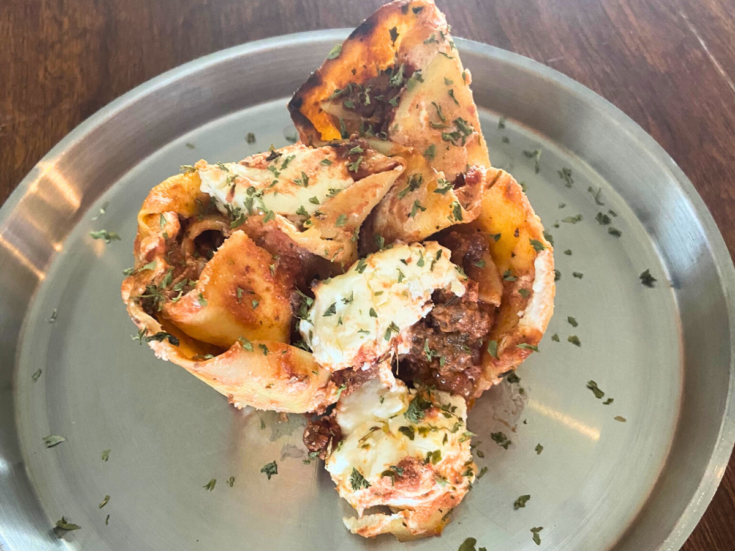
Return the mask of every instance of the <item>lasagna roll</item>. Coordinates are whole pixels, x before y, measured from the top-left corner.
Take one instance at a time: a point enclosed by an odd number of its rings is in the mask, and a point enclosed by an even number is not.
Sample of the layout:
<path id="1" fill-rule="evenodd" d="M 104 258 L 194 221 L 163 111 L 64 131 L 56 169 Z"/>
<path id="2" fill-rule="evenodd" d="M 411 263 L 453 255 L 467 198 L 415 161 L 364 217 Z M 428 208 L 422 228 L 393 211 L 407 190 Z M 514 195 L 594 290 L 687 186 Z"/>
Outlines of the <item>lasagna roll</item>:
<path id="1" fill-rule="evenodd" d="M 337 487 L 338 493 L 358 512 L 358 517 L 345 517 L 344 522 L 351 532 L 367 537 L 390 533 L 402 541 L 439 535 L 448 521 L 448 513 L 461 502 L 475 479 L 476 467 L 473 461 L 470 446 L 471 433 L 467 432 L 466 424 L 467 408 L 463 398 L 423 387 L 411 390 L 388 374 L 388 378 L 370 380 L 354 392 L 340 400 L 330 421 L 335 424 L 340 440 L 326 458 L 326 467 Z M 388 506 L 391 513 L 363 514 L 365 510 L 378 506 Z"/>
<path id="2" fill-rule="evenodd" d="M 471 167 L 452 181 L 445 179 L 444 174 L 433 169 L 427 160 L 413 149 L 392 145 L 390 154 L 405 159 L 406 169 L 367 219 L 361 237 L 360 247 L 363 252 L 375 251 L 376 238 L 382 238 L 388 245 L 398 241 L 410 243 L 421 241 L 453 225 L 471 222 L 478 216 L 482 193 L 488 183 L 485 167 Z"/>
<path id="3" fill-rule="evenodd" d="M 298 144 L 250 157 L 238 163 L 219 163 L 214 165 L 201 161 L 194 167 L 201 179 L 201 190 L 214 198 L 217 209 L 230 218 L 232 227 L 242 227 L 249 235 L 259 235 L 275 230 L 281 232 L 300 248 L 343 267 L 357 260 L 357 236 L 363 221 L 404 171 L 405 161 L 400 157 L 389 158 L 375 151 L 364 140 L 353 140 L 314 149 Z"/>
<path id="4" fill-rule="evenodd" d="M 209 196 L 199 191 L 202 183 L 197 171 L 171 177 L 151 191 L 138 214 L 138 232 L 134 246 L 135 266 L 122 285 L 122 295 L 129 314 L 140 330 L 137 339 L 148 342 L 158 357 L 177 363 L 227 397 L 236 407 L 251 406 L 279 411 L 302 412 L 318 410 L 335 401 L 338 394 L 328 372 L 317 364 L 310 353 L 289 345 L 292 316 L 292 297 L 295 291 L 294 258 L 275 256 L 233 225 L 231 220 L 216 210 Z"/>
<path id="5" fill-rule="evenodd" d="M 482 383 L 477 393 L 500 381 L 502 376 L 519 365 L 538 345 L 554 312 L 555 278 L 553 248 L 545 236 L 543 227 L 518 182 L 505 171 L 492 168 L 487 172 L 491 183 L 482 196 L 479 215 L 472 223 L 456 228 L 467 236 L 481 236 L 486 242 L 492 262 L 480 262 L 482 274 L 477 274 L 481 293 L 497 294 L 497 274 L 502 274 L 502 296 L 482 357 Z"/>
<path id="6" fill-rule="evenodd" d="M 316 145 L 345 138 L 355 134 L 365 137 L 375 137 L 389 149 L 393 144 L 416 149 L 451 183 L 469 166 L 490 167 L 487 147 L 481 132 L 477 111 L 470 88 L 471 74 L 463 67 L 444 16 L 431 0 L 398 0 L 385 5 L 363 22 L 334 53 L 300 88 L 289 103 L 291 115 L 303 142 Z"/>

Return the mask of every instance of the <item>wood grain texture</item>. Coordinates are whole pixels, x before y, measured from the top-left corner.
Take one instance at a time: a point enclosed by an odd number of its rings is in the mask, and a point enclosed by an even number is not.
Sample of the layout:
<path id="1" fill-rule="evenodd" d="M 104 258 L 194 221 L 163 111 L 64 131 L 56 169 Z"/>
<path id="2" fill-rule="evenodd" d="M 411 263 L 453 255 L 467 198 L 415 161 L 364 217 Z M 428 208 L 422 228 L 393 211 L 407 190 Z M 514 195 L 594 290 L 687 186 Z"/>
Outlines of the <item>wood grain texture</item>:
<path id="1" fill-rule="evenodd" d="M 579 81 L 615 104 L 649 132 L 672 156 L 695 185 L 712 212 L 731 252 L 735 251 L 735 108 L 735 0 L 436 0 L 453 26 L 453 34 L 494 45 L 539 60 Z M 0 11 L 0 203 L 4 201 L 34 164 L 74 127 L 115 98 L 152 77 L 199 56 L 248 41 L 286 33 L 330 27 L 352 27 L 384 2 L 380 0 L 1 0 Z M 723 483 L 705 516 L 685 546 L 684 551 L 730 551 L 735 548 L 735 461 L 731 461 Z"/>

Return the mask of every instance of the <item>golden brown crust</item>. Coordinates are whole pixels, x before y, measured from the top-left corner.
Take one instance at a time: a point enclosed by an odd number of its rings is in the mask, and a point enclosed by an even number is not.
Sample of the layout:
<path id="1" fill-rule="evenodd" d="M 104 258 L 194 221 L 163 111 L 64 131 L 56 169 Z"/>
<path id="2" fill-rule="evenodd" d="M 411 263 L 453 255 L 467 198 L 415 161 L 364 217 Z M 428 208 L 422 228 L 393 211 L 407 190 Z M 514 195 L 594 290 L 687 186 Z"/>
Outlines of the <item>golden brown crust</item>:
<path id="1" fill-rule="evenodd" d="M 538 346 L 553 313 L 554 297 L 555 292 L 553 248 L 544 236 L 541 221 L 535 213 L 521 187 L 512 176 L 501 170 L 493 168 L 488 171 L 488 179 L 492 182 L 483 195 L 479 215 L 474 222 L 464 227 L 464 231 L 480 232 L 486 237 L 495 266 L 505 278 L 503 296 L 489 340 L 497 343 L 497 358 L 485 350 L 482 358 L 484 383 L 479 392 L 500 381 L 501 375 L 517 367 L 533 350 L 519 345 Z"/>
<path id="2" fill-rule="evenodd" d="M 281 218 L 276 220 L 277 227 L 295 243 L 303 248 L 343 266 L 349 266 L 357 260 L 357 235 L 364 221 L 404 171 L 405 164 L 403 159 L 394 159 L 392 167 L 366 177 L 357 181 L 349 187 L 347 192 L 341 193 L 334 197 L 321 209 L 325 216 L 314 219 L 312 225 L 304 231 L 300 231 L 289 221 Z M 346 217 L 346 221 L 338 226 L 337 222 L 342 217 Z"/>
<path id="3" fill-rule="evenodd" d="M 462 65 L 444 17 L 431 0 L 400 0 L 385 5 L 363 22 L 342 45 L 341 53 L 334 59 L 328 59 L 304 84 L 296 93 L 289 104 L 291 115 L 303 141 L 314 145 L 344 138 L 354 133 L 382 135 L 388 148 L 390 143 L 414 148 L 430 160 L 431 165 L 451 180 L 464 171 L 467 165 L 490 166 L 486 144 L 481 133 L 477 110 L 469 86 L 471 77 Z M 390 98 L 379 108 L 374 107 L 381 97 Z M 361 90 L 357 96 L 346 99 L 347 95 L 356 93 L 355 85 Z M 394 77 L 388 86 L 388 76 Z"/>
<path id="4" fill-rule="evenodd" d="M 131 318 L 143 332 L 143 339 L 151 339 L 148 343 L 158 358 L 176 363 L 226 397 L 236 407 L 252 406 L 258 409 L 297 413 L 318 411 L 337 400 L 339 390 L 330 380 L 330 373 L 319 366 L 310 353 L 284 343 L 269 341 L 251 341 L 237 342 L 225 351 L 193 339 L 164 319 L 160 322 L 145 312 L 131 294 L 131 282 L 129 277 L 123 282 L 122 294 Z M 163 334 L 172 336 L 158 339 Z"/>
<path id="5" fill-rule="evenodd" d="M 301 412 L 318 410 L 337 400 L 337 390 L 328 372 L 317 365 L 311 354 L 287 344 L 292 314 L 290 300 L 293 276 L 265 250 L 259 247 L 242 231 L 231 232 L 229 221 L 211 212 L 208 197 L 199 192 L 200 179 L 195 172 L 169 178 L 150 192 L 140 211 L 138 232 L 135 243 L 135 271 L 122 282 L 121 293 L 130 316 L 141 331 L 138 338 L 147 341 L 158 357 L 176 363 L 227 397 L 238 407 L 248 406 L 279 411 Z M 202 232 L 221 231 L 225 240 L 208 260 L 197 255 L 195 241 Z"/>
<path id="6" fill-rule="evenodd" d="M 373 150 L 365 140 L 354 140 L 313 149 L 300 143 L 266 154 L 255 155 L 225 169 L 200 161 L 195 165 L 205 181 L 202 189 L 217 197 L 220 210 L 238 209 L 246 217 L 239 227 L 255 239 L 269 232 L 280 231 L 302 249 L 341 266 L 346 266 L 357 260 L 357 234 L 366 217 L 404 171 L 405 163 L 401 157 L 389 158 Z M 266 202 L 271 205 L 269 213 L 265 208 Z M 249 211 L 243 205 L 249 202 Z"/>
<path id="7" fill-rule="evenodd" d="M 243 231 L 235 231 L 221 246 L 204 268 L 194 288 L 175 302 L 166 302 L 161 313 L 183 331 L 195 339 L 226 348 L 232 346 L 241 335 L 256 340 L 288 341 L 292 314 L 290 299 L 293 281 L 279 270 L 270 271 L 269 266 L 277 264 L 275 260 L 267 251 L 257 246 Z"/>
<path id="8" fill-rule="evenodd" d="M 480 199 L 486 182 L 484 168 L 471 167 L 466 176 L 461 177 L 463 186 L 458 189 L 452 189 L 452 183 L 443 178 L 443 174 L 433 169 L 425 158 L 414 150 L 395 146 L 392 153 L 396 156 L 400 155 L 406 162 L 406 170 L 374 210 L 364 233 L 369 235 L 365 243 L 370 244 L 374 242 L 372 236 L 381 235 L 387 244 L 399 241 L 409 243 L 421 241 L 442 230 L 459 223 L 466 223 L 475 219 L 479 213 Z"/>

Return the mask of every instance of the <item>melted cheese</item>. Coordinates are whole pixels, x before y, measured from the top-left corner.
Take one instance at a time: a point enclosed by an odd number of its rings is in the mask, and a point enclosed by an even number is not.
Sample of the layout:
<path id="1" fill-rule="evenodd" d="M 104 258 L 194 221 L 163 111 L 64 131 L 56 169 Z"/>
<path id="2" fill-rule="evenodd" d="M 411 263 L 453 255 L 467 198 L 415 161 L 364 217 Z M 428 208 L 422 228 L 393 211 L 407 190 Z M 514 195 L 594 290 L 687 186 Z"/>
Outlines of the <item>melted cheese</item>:
<path id="1" fill-rule="evenodd" d="M 306 319 L 300 322 L 300 333 L 311 347 L 317 363 L 332 371 L 351 367 L 366 368 L 390 351 L 403 330 L 415 324 L 433 308 L 430 298 L 434 290 L 445 289 L 459 296 L 464 295 L 466 279 L 450 261 L 451 252 L 432 241 L 424 244 L 400 245 L 375 253 L 356 263 L 344 274 L 321 283 L 315 290 L 315 300 Z"/>
<path id="2" fill-rule="evenodd" d="M 433 404 L 441 408 L 441 413 L 435 410 L 414 424 L 405 414 L 409 409 L 409 403 L 417 397 L 417 390 L 408 390 L 402 382 L 396 380 L 392 386 L 387 386 L 378 379 L 373 379 L 339 402 L 336 412 L 336 419 L 341 428 L 344 440 L 326 460 L 326 467 L 337 484 L 340 494 L 351 502 L 348 495 L 354 493 L 350 479 L 354 469 L 358 470 L 370 485 L 376 484 L 390 467 L 398 465 L 404 458 L 413 457 L 425 462 L 428 454 L 440 454 L 441 459 L 431 463 L 441 472 L 444 463 L 458 463 L 462 465 L 471 458 L 466 430 L 466 404 L 462 398 L 438 390 L 431 394 Z"/>
<path id="3" fill-rule="evenodd" d="M 355 183 L 343 161 L 338 161 L 332 148 L 306 149 L 294 148 L 289 152 L 285 152 L 275 160 L 255 166 L 238 163 L 221 163 L 214 165 L 202 162 L 196 164 L 201 181 L 201 191 L 215 198 L 218 208 L 225 214 L 224 205 L 228 203 L 246 212 L 264 213 L 270 211 L 288 217 L 296 216 L 297 211 L 305 211 L 311 215 L 330 198 Z M 324 159 L 329 160 L 331 164 L 323 164 Z"/>

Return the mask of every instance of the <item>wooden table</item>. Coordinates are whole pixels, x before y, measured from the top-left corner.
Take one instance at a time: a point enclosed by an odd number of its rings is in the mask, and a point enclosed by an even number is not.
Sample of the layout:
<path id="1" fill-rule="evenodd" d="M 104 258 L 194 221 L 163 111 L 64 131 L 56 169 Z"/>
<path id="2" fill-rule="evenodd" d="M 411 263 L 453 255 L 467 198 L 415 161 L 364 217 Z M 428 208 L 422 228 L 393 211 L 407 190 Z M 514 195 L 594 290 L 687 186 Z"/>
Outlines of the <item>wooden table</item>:
<path id="1" fill-rule="evenodd" d="M 437 0 L 452 24 L 454 34 L 490 44 L 536 59 L 572 77 L 614 103 L 637 122 L 667 150 L 693 182 L 711 210 L 732 254 L 735 248 L 735 0 Z M 121 94 L 156 75 L 199 56 L 248 41 L 286 33 L 330 27 L 353 27 L 384 2 L 373 0 L 0 0 L 0 204 L 4 201 L 32 166 L 76 125 Z M 735 463 L 733 459 L 708 512 L 683 549 L 687 551 L 730 551 L 735 548 Z"/>

